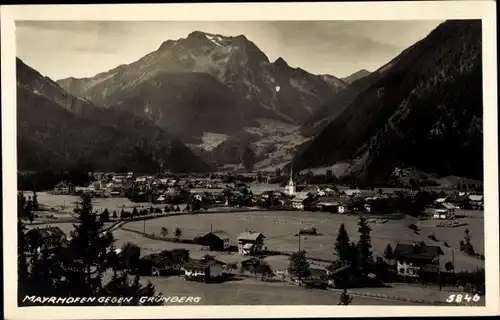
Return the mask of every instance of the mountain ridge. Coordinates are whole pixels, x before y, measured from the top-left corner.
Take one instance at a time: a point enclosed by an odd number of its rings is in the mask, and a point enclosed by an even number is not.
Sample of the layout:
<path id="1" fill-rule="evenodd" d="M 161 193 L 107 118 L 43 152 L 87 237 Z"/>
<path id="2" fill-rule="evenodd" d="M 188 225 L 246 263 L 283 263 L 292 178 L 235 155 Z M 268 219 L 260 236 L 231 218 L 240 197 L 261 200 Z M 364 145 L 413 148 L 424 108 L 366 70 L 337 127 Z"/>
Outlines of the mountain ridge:
<path id="1" fill-rule="evenodd" d="M 21 169 L 43 169 L 64 170 L 83 163 L 111 171 L 123 166 L 139 171 L 155 172 L 161 163 L 165 163 L 165 168 L 174 171 L 207 171 L 210 167 L 193 154 L 187 147 L 144 119 L 136 117 L 129 113 L 118 110 L 111 110 L 95 106 L 91 102 L 71 96 L 49 78 L 43 76 L 18 58 L 16 59 L 18 120 L 19 165 Z M 38 158 L 41 162 L 37 163 Z"/>
<path id="2" fill-rule="evenodd" d="M 335 169 L 337 175 L 353 175 L 372 181 L 388 181 L 395 166 L 416 167 L 428 172 L 435 172 L 443 176 L 452 174 L 475 178 L 482 178 L 482 103 L 481 22 L 476 20 L 464 21 L 449 20 L 440 25 L 426 37 L 404 51 L 392 61 L 375 72 L 354 82 L 351 86 L 363 84 L 362 93 L 352 94 L 343 111 L 339 114 L 309 143 L 293 158 L 294 168 L 298 169 L 328 167 Z"/>

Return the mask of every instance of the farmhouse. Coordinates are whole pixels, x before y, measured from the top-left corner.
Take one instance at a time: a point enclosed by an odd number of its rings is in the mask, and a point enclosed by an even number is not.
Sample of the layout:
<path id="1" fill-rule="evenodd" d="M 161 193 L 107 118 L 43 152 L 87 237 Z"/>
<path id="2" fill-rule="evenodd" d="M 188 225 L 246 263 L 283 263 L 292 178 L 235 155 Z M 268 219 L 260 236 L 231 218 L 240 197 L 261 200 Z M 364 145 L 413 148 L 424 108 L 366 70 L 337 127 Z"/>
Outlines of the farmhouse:
<path id="1" fill-rule="evenodd" d="M 263 240 L 265 237 L 264 235 L 258 232 L 242 232 L 238 237 L 238 253 L 242 255 L 253 255 L 257 254 L 261 252 L 263 247 Z"/>
<path id="2" fill-rule="evenodd" d="M 184 276 L 185 280 L 197 281 L 206 282 L 211 282 L 222 277 L 223 273 L 223 263 L 213 259 L 203 259 L 199 260 L 192 260 L 184 264 L 183 268 L 184 272 Z"/>
<path id="3" fill-rule="evenodd" d="M 397 274 L 400 276 L 417 278 L 423 272 L 429 272 L 434 273 L 439 271 L 439 260 L 440 256 L 445 254 L 439 246 L 431 246 L 421 243 L 413 243 L 411 244 L 398 244 L 394 251 L 394 256 L 397 262 Z"/>
<path id="4" fill-rule="evenodd" d="M 433 202 L 436 204 L 444 203 L 447 199 L 446 197 L 440 197 L 442 198 L 438 198 Z"/>
<path id="5" fill-rule="evenodd" d="M 306 195 L 297 195 L 296 197 L 292 199 L 292 208 L 295 209 L 300 210 L 304 210 L 305 207 L 305 203 L 308 198 L 308 196 Z"/>
<path id="6" fill-rule="evenodd" d="M 59 182 L 54 188 L 53 193 L 56 194 L 61 195 L 65 195 L 70 194 L 71 189 L 71 185 L 69 183 L 63 182 Z"/>
<path id="7" fill-rule="evenodd" d="M 58 227 L 47 227 L 45 228 L 38 228 L 29 230 L 26 234 L 28 240 L 37 250 L 39 252 L 42 250 L 51 250 L 57 247 L 61 244 L 67 243 L 67 237 L 65 233 Z"/>
<path id="8" fill-rule="evenodd" d="M 469 207 L 470 202 L 470 198 L 466 195 L 459 195 L 455 197 L 448 199 L 447 202 L 456 206 L 456 208 L 465 209 Z"/>
<path id="9" fill-rule="evenodd" d="M 221 251 L 229 248 L 230 236 L 225 232 L 221 230 L 216 230 L 218 231 L 213 231 L 206 234 L 198 239 L 197 243 L 203 246 L 209 247 L 211 251 Z"/>
<path id="10" fill-rule="evenodd" d="M 333 212 L 337 212 L 339 204 L 338 197 L 320 197 L 318 202 L 316 205 L 320 211 Z"/>
<path id="11" fill-rule="evenodd" d="M 480 210 L 484 208 L 484 199 L 483 195 L 469 195 L 470 202 L 470 206 L 474 209 Z"/>
<path id="12" fill-rule="evenodd" d="M 449 203 L 445 202 L 438 204 L 434 210 L 434 214 L 433 217 L 437 219 L 450 219 L 454 218 L 455 214 L 455 209 L 457 208 L 453 205 Z"/>

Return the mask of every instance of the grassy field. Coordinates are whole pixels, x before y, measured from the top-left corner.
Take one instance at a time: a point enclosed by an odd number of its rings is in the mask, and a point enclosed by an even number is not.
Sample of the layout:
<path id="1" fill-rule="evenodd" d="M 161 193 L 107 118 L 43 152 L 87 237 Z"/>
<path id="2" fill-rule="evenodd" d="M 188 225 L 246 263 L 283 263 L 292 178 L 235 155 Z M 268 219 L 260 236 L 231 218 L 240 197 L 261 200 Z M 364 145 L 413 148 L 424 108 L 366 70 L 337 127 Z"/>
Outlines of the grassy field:
<path id="1" fill-rule="evenodd" d="M 123 209 L 126 211 L 132 211 L 133 207 L 135 207 L 139 210 L 144 208 L 149 209 L 152 205 L 148 203 L 134 203 L 126 198 L 114 197 L 112 198 L 93 198 L 92 201 L 93 209 L 102 212 L 105 208 L 111 213 L 116 210 L 118 214 Z M 54 195 L 44 192 L 39 192 L 37 195 L 38 202 L 46 209 L 52 208 L 58 211 L 72 212 L 80 198 L 78 196 L 66 195 Z M 32 192 L 23 192 L 27 197 L 32 196 Z M 158 207 L 163 209 L 166 205 L 153 205 L 154 208 Z M 184 208 L 185 204 L 178 207 Z"/>
<path id="2" fill-rule="evenodd" d="M 70 232 L 74 230 L 74 223 L 67 222 L 69 223 L 63 222 L 65 223 L 54 223 L 31 225 L 27 222 L 26 227 L 28 230 L 36 228 L 42 228 L 50 226 L 52 226 L 59 227 L 68 237 L 70 234 Z M 111 222 L 107 222 L 109 223 L 104 223 L 105 228 L 110 226 L 114 223 Z"/>
<path id="3" fill-rule="evenodd" d="M 160 235 L 162 227 L 166 227 L 171 235 L 177 226 L 182 230 L 182 238 L 189 239 L 209 232 L 211 225 L 214 230 L 221 229 L 227 232 L 231 237 L 231 244 L 236 245 L 237 236 L 246 230 L 253 230 L 261 232 L 266 236 L 265 245 L 271 250 L 286 252 L 293 252 L 297 250 L 299 245 L 299 237 L 293 235 L 301 228 L 315 226 L 320 235 L 314 236 L 301 236 L 301 248 L 307 251 L 309 257 L 324 259 L 333 259 L 333 244 L 340 224 L 344 223 L 352 240 L 357 241 L 359 237 L 357 229 L 358 217 L 315 212 L 301 212 L 280 211 L 272 212 L 231 213 L 217 214 L 203 214 L 167 217 L 146 221 L 146 232 Z M 454 248 L 454 256 L 456 271 L 465 270 L 472 270 L 478 267 L 484 267 L 484 261 L 466 255 L 458 251 L 459 241 L 463 239 L 465 228 L 469 229 L 471 233 L 471 241 L 477 253 L 484 253 L 484 225 L 482 217 L 466 217 L 459 220 L 466 222 L 467 226 L 452 228 L 437 228 L 437 220 L 420 220 L 412 218 L 406 218 L 399 220 L 389 220 L 384 224 L 370 224 L 372 229 L 371 233 L 373 249 L 376 255 L 381 255 L 389 242 L 394 248 L 398 242 L 423 241 L 429 244 L 439 244 L 446 255 L 441 257 L 442 265 L 446 262 L 452 260 L 452 249 Z M 156 248 L 185 247 L 191 250 L 198 251 L 200 247 L 179 244 L 147 239 L 137 234 L 120 230 L 115 232 L 119 241 L 130 241 L 149 248 Z M 127 223 L 124 227 L 142 232 L 144 225 L 142 221 Z M 420 230 L 418 235 L 407 227 L 411 224 L 416 224 Z M 437 241 L 429 240 L 428 235 L 432 233 L 436 235 Z M 447 242 L 452 248 L 446 248 L 443 242 Z"/>
<path id="4" fill-rule="evenodd" d="M 339 301 L 340 294 L 331 291 L 307 289 L 280 282 L 263 282 L 259 280 L 247 279 L 239 279 L 232 281 L 219 284 L 207 284 L 183 280 L 183 277 L 141 277 L 141 282 L 145 284 L 148 280 L 154 285 L 157 294 L 161 293 L 165 296 L 186 296 L 201 297 L 200 305 L 336 305 Z M 357 296 L 355 296 L 352 301 L 352 305 L 417 305 L 409 302 Z"/>

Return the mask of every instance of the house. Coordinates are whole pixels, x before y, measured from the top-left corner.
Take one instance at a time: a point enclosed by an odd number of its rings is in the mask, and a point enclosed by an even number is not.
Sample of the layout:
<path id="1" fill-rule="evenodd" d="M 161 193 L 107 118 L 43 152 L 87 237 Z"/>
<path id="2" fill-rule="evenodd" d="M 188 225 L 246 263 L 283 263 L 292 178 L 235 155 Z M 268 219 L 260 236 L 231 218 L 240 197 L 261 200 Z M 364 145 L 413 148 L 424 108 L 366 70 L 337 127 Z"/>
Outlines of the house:
<path id="1" fill-rule="evenodd" d="M 264 235 L 258 232 L 247 232 L 249 231 L 241 233 L 238 237 L 238 253 L 242 255 L 253 255 L 257 254 L 261 252 L 263 247 L 263 240 L 265 237 Z"/>
<path id="2" fill-rule="evenodd" d="M 304 203 L 308 197 L 307 195 L 298 195 L 290 201 L 293 209 L 300 210 L 304 210 L 305 206 L 305 203 Z"/>
<path id="3" fill-rule="evenodd" d="M 470 199 L 467 195 L 463 194 L 464 195 L 459 195 L 453 198 L 448 199 L 446 202 L 447 202 L 454 205 L 458 209 L 464 209 L 468 208 L 470 203 Z"/>
<path id="4" fill-rule="evenodd" d="M 484 208 L 484 199 L 483 195 L 469 195 L 470 203 L 471 208 L 475 209 L 480 210 Z"/>
<path id="5" fill-rule="evenodd" d="M 229 242 L 231 237 L 227 233 L 221 230 L 219 230 L 210 232 L 199 238 L 198 237 L 197 244 L 204 246 L 209 247 L 211 251 L 220 251 L 228 249 L 230 245 Z"/>
<path id="6" fill-rule="evenodd" d="M 54 188 L 53 193 L 59 195 L 65 195 L 70 194 L 71 188 L 70 184 L 65 182 L 59 182 Z"/>
<path id="7" fill-rule="evenodd" d="M 434 201 L 435 204 L 437 204 L 441 203 L 446 202 L 447 198 L 445 197 L 442 197 L 438 198 L 435 200 Z"/>
<path id="8" fill-rule="evenodd" d="M 214 259 L 203 259 L 199 260 L 191 260 L 184 264 L 182 268 L 184 271 L 184 279 L 186 280 L 206 282 L 212 282 L 217 280 L 221 278 L 223 274 L 223 263 Z"/>
<path id="9" fill-rule="evenodd" d="M 327 270 L 328 286 L 334 287 L 337 288 L 341 287 L 345 283 L 349 276 L 349 274 L 351 270 L 349 265 L 345 265 L 333 270 Z"/>
<path id="10" fill-rule="evenodd" d="M 435 273 L 439 271 L 439 260 L 440 256 L 445 254 L 439 246 L 430 246 L 423 243 L 412 243 L 410 244 L 398 244 L 394 250 L 394 257 L 397 262 L 397 273 L 399 276 L 416 278 L 419 277 L 422 272 L 431 272 Z"/>
<path id="11" fill-rule="evenodd" d="M 39 252 L 42 250 L 51 250 L 57 248 L 58 246 L 66 244 L 68 240 L 66 234 L 58 227 L 48 227 L 44 228 L 38 228 L 29 230 L 26 234 L 27 241 Z"/>
<path id="12" fill-rule="evenodd" d="M 316 205 L 320 211 L 331 212 L 337 212 L 339 204 L 338 197 L 320 197 L 317 202 Z"/>
<path id="13" fill-rule="evenodd" d="M 359 196 L 361 195 L 361 191 L 358 189 L 347 189 L 343 191 L 343 195 L 344 194 L 350 197 L 352 196 L 353 197 Z"/>
<path id="14" fill-rule="evenodd" d="M 164 255 L 160 253 L 156 253 L 154 254 L 150 254 L 143 257 L 139 260 L 139 264 L 138 269 L 140 275 L 147 276 L 162 276 L 175 275 L 181 273 L 182 262 L 176 260 L 171 257 L 173 256 Z"/>
<path id="15" fill-rule="evenodd" d="M 455 215 L 455 213 L 456 207 L 453 205 L 449 203 L 445 202 L 438 204 L 434 210 L 434 213 L 433 218 L 438 219 L 453 219 Z"/>

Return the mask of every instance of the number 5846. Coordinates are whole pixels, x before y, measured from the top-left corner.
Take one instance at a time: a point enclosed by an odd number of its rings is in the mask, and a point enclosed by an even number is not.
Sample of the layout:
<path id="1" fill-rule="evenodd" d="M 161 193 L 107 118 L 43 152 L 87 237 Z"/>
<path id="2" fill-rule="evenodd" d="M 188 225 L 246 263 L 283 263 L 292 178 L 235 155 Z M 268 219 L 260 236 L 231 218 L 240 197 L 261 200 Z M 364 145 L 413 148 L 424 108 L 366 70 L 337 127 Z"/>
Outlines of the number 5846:
<path id="1" fill-rule="evenodd" d="M 472 302 L 477 302 L 480 300 L 480 296 L 477 294 L 476 294 L 473 296 L 472 296 L 468 294 L 462 295 L 464 294 L 452 294 L 447 298 L 446 302 L 450 303 L 457 302 L 455 303 L 467 302 L 474 301 Z"/>

